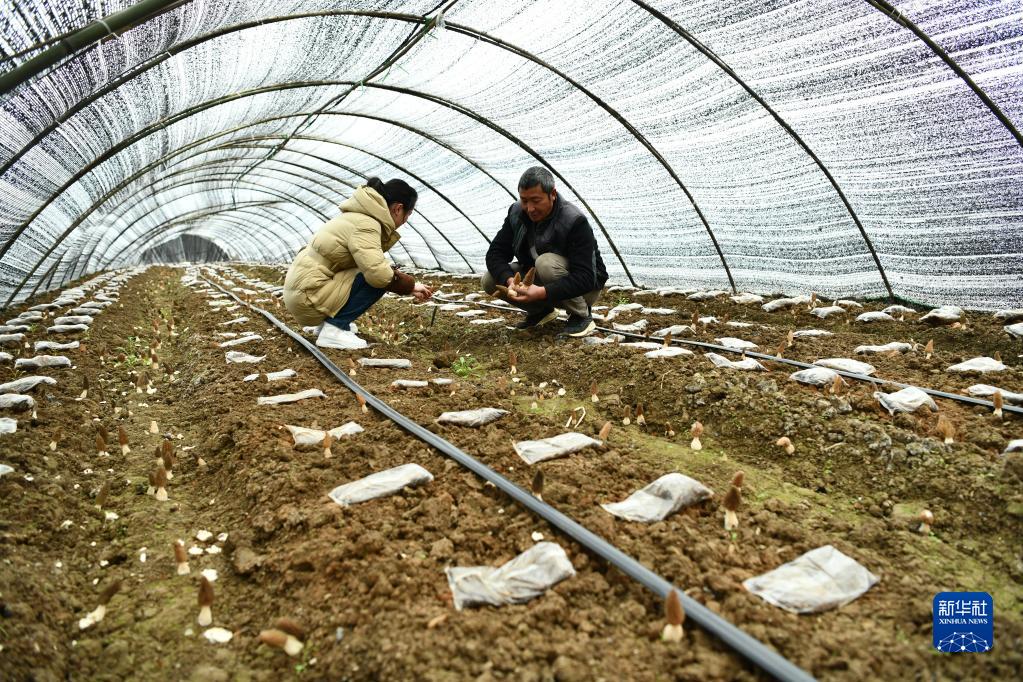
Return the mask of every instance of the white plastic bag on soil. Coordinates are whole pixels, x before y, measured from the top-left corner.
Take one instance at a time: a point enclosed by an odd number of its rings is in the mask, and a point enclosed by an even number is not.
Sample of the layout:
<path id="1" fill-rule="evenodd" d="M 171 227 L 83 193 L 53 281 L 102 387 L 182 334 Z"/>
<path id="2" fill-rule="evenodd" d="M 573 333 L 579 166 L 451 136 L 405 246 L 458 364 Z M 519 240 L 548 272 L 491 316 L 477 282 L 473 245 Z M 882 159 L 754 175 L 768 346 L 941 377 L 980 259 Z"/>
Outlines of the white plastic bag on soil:
<path id="1" fill-rule="evenodd" d="M 53 325 L 91 325 L 94 321 L 93 317 L 86 315 L 81 316 L 66 316 L 58 317 L 53 320 Z"/>
<path id="2" fill-rule="evenodd" d="M 664 347 L 662 342 L 638 341 L 634 342 L 624 342 L 620 343 L 621 346 L 646 351 L 659 349 Z"/>
<path id="3" fill-rule="evenodd" d="M 1017 439 L 1010 441 L 1005 450 L 1002 454 L 1004 455 L 1013 452 L 1023 452 L 1023 439 Z"/>
<path id="4" fill-rule="evenodd" d="M 900 315 L 916 314 L 916 311 L 905 306 L 897 305 L 893 305 L 883 309 L 883 312 L 892 316 Z"/>
<path id="5" fill-rule="evenodd" d="M 649 323 L 646 319 L 641 319 L 629 324 L 625 324 L 613 323 L 612 325 L 613 329 L 620 331 L 633 332 L 640 332 L 646 329 Z"/>
<path id="6" fill-rule="evenodd" d="M 241 352 L 235 351 L 228 351 L 225 355 L 226 363 L 258 363 L 265 359 L 266 356 L 255 356 Z"/>
<path id="7" fill-rule="evenodd" d="M 442 413 L 436 420 L 438 423 L 474 427 L 482 426 L 497 420 L 509 413 L 505 410 L 490 407 L 464 411 L 448 412 Z"/>
<path id="8" fill-rule="evenodd" d="M 760 347 L 757 344 L 741 339 L 733 337 L 722 337 L 715 339 L 716 343 L 727 348 L 738 350 L 756 350 Z"/>
<path id="9" fill-rule="evenodd" d="M 276 405 L 297 402 L 305 399 L 317 397 L 323 398 L 327 397 L 320 389 L 307 389 L 296 393 L 276 395 L 277 396 L 257 397 L 257 405 Z"/>
<path id="10" fill-rule="evenodd" d="M 496 606 L 507 604 L 523 603 L 542 595 L 551 587 L 563 580 L 575 576 L 575 569 L 561 545 L 550 542 L 540 542 L 498 568 L 486 566 L 464 567 L 449 567 L 445 571 L 457 611 L 472 604 L 488 604 Z"/>
<path id="11" fill-rule="evenodd" d="M 394 381 L 390 384 L 392 388 L 402 389 L 425 388 L 429 386 L 429 382 L 424 380 L 415 380 L 399 379 Z"/>
<path id="12" fill-rule="evenodd" d="M 34 341 L 34 350 L 37 352 L 45 350 L 72 350 L 80 348 L 80 341 L 72 341 L 67 343 L 63 343 L 48 341 Z"/>
<path id="13" fill-rule="evenodd" d="M 840 607 L 858 598 L 878 582 L 879 578 L 857 562 L 830 545 L 826 545 L 812 550 L 777 568 L 764 574 L 745 580 L 742 585 L 751 593 L 778 607 L 797 614 L 816 613 Z"/>
<path id="14" fill-rule="evenodd" d="M 919 319 L 920 321 L 932 325 L 950 325 L 960 320 L 963 313 L 963 309 L 956 306 L 942 306 L 932 310 Z"/>
<path id="15" fill-rule="evenodd" d="M 333 501 L 342 506 L 346 506 L 390 495 L 398 492 L 408 486 L 416 486 L 426 484 L 433 480 L 433 476 L 425 469 L 419 465 L 410 463 L 375 473 L 363 478 L 334 488 L 328 495 Z"/>
<path id="16" fill-rule="evenodd" d="M 387 368 L 406 369 L 412 366 L 411 360 L 406 359 L 362 358 L 361 358 L 358 361 L 359 365 L 363 367 Z"/>
<path id="17" fill-rule="evenodd" d="M 51 377 L 33 375 L 33 376 L 24 377 L 0 385 L 0 394 L 13 393 L 22 393 L 33 389 L 40 384 L 56 385 L 57 381 Z"/>
<path id="18" fill-rule="evenodd" d="M 834 314 L 843 314 L 846 312 L 844 308 L 836 305 L 835 306 L 817 307 L 810 311 L 810 314 L 818 317 L 824 319 Z"/>
<path id="19" fill-rule="evenodd" d="M 219 344 L 220 348 L 235 346 L 250 342 L 263 340 L 262 336 L 258 334 L 250 334 L 245 336 L 226 341 Z"/>
<path id="20" fill-rule="evenodd" d="M 75 324 L 73 325 L 56 325 L 48 327 L 46 331 L 53 333 L 77 333 L 87 331 L 90 326 L 83 324 Z"/>
<path id="21" fill-rule="evenodd" d="M 912 344 L 901 342 L 892 342 L 882 345 L 865 345 L 857 346 L 854 350 L 854 354 L 877 354 L 894 352 L 905 353 L 911 351 L 913 347 Z"/>
<path id="22" fill-rule="evenodd" d="M 835 301 L 835 305 L 844 307 L 845 308 L 861 308 L 864 306 L 857 301 L 846 299 L 840 299 Z"/>
<path id="23" fill-rule="evenodd" d="M 458 312 L 457 311 L 456 316 L 464 318 L 468 318 L 475 317 L 487 314 L 485 310 L 474 309 Z"/>
<path id="24" fill-rule="evenodd" d="M 245 323 L 249 321 L 248 317 L 243 316 L 233 319 L 229 321 L 220 323 L 219 326 L 228 326 Z"/>
<path id="25" fill-rule="evenodd" d="M 0 346 L 7 347 L 19 347 L 26 338 L 24 333 L 13 333 L 11 334 L 0 334 Z"/>
<path id="26" fill-rule="evenodd" d="M 1019 393 L 1007 391 L 994 386 L 983 384 L 976 384 L 967 389 L 969 395 L 977 397 L 988 397 L 992 396 L 997 392 L 1001 392 L 1003 398 L 1006 403 L 1015 404 L 1023 404 L 1023 393 Z"/>
<path id="27" fill-rule="evenodd" d="M 569 432 L 545 439 L 521 441 L 513 444 L 515 451 L 528 465 L 568 455 L 588 447 L 603 445 L 600 441 L 576 432 Z"/>
<path id="28" fill-rule="evenodd" d="M 1023 322 L 1004 326 L 1003 328 L 1007 333 L 1016 338 L 1023 338 Z"/>
<path id="29" fill-rule="evenodd" d="M 0 395 L 0 409 L 10 409 L 16 411 L 25 411 L 31 409 L 35 406 L 35 401 L 32 396 L 14 393 Z"/>
<path id="30" fill-rule="evenodd" d="M 894 322 L 895 320 L 892 316 L 886 313 L 878 311 L 873 311 L 869 312 L 866 312 L 859 315 L 855 318 L 856 322 L 864 323 L 883 322 Z"/>
<path id="31" fill-rule="evenodd" d="M 716 353 L 708 352 L 705 355 L 715 366 L 730 369 L 749 371 L 766 371 L 766 368 L 754 358 L 747 358 L 734 361 Z"/>
<path id="32" fill-rule="evenodd" d="M 0 325 L 0 334 L 6 334 L 26 332 L 30 329 L 29 325 L 19 324 L 13 325 Z"/>
<path id="33" fill-rule="evenodd" d="M 808 329 L 806 330 L 798 330 L 793 332 L 793 336 L 796 338 L 807 337 L 820 337 L 833 335 L 833 333 L 829 331 L 816 329 Z"/>
<path id="34" fill-rule="evenodd" d="M 669 315 L 674 314 L 677 312 L 675 309 L 667 308 L 654 308 L 644 307 L 640 309 L 640 314 L 645 315 Z"/>
<path id="35" fill-rule="evenodd" d="M 836 378 L 840 376 L 834 370 L 823 367 L 812 367 L 792 373 L 789 378 L 800 383 L 815 386 L 828 386 L 832 385 Z"/>
<path id="36" fill-rule="evenodd" d="M 750 293 L 744 293 L 729 297 L 733 303 L 742 305 L 751 304 L 758 304 L 763 303 L 764 300 L 762 296 Z"/>
<path id="37" fill-rule="evenodd" d="M 964 362 L 950 366 L 946 371 L 957 373 L 976 373 L 999 372 L 1008 369 L 1006 365 L 1001 362 L 989 357 L 976 357 Z"/>
<path id="38" fill-rule="evenodd" d="M 13 473 L 14 469 L 8 465 L 4 464 L 0 464 L 0 477 L 9 473 Z"/>
<path id="39" fill-rule="evenodd" d="M 773 312 L 797 305 L 810 303 L 811 298 L 807 294 L 795 297 L 775 299 L 766 303 L 761 306 L 764 311 L 769 312 Z"/>
<path id="40" fill-rule="evenodd" d="M 0 352 L 0 362 L 6 363 L 10 362 L 15 358 L 12 354 L 5 352 Z"/>
<path id="41" fill-rule="evenodd" d="M 586 345 L 604 345 L 613 344 L 616 340 L 619 342 L 623 341 L 627 338 L 619 334 L 610 334 L 604 337 L 600 337 L 594 334 L 583 338 L 583 343 Z"/>
<path id="42" fill-rule="evenodd" d="M 267 373 L 266 376 L 268 381 L 277 381 L 295 377 L 298 373 L 294 370 L 289 368 L 280 371 Z M 251 374 L 244 377 L 243 381 L 248 382 L 257 380 L 260 376 L 260 374 L 257 373 Z"/>
<path id="43" fill-rule="evenodd" d="M 670 346 L 668 347 L 664 347 L 644 353 L 644 356 L 648 358 L 669 358 L 681 356 L 691 356 L 695 354 L 687 349 L 675 346 Z"/>
<path id="44" fill-rule="evenodd" d="M 708 301 L 728 294 L 728 292 L 719 290 L 713 290 L 709 291 L 702 291 L 696 292 L 687 296 L 687 299 L 693 301 Z"/>
<path id="45" fill-rule="evenodd" d="M 690 334 L 694 331 L 691 325 L 673 325 L 668 327 L 660 329 L 652 333 L 651 336 L 660 338 L 670 334 L 673 336 L 681 336 Z"/>
<path id="46" fill-rule="evenodd" d="M 993 315 L 995 319 L 1002 320 L 1009 324 L 1016 322 L 1023 322 L 1023 309 L 1003 309 L 995 312 Z"/>
<path id="47" fill-rule="evenodd" d="M 20 358 L 15 361 L 15 369 L 30 370 L 45 368 L 68 368 L 72 366 L 70 359 L 65 356 L 40 355 L 30 358 Z"/>
<path id="48" fill-rule="evenodd" d="M 322 445 L 323 440 L 326 433 L 325 431 L 290 425 L 285 425 L 291 434 L 296 447 L 309 447 Z M 365 430 L 353 420 L 329 431 L 333 439 L 338 440 L 344 437 L 352 436 Z"/>
<path id="49" fill-rule="evenodd" d="M 15 433 L 17 430 L 17 420 L 12 418 L 2 417 L 4 418 L 0 418 L 0 434 L 4 434 Z"/>
<path id="50" fill-rule="evenodd" d="M 462 310 L 466 309 L 468 306 L 460 304 L 452 303 L 446 303 L 448 304 L 443 304 L 437 307 L 441 311 L 450 312 Z"/>
<path id="51" fill-rule="evenodd" d="M 828 368 L 857 374 L 868 375 L 872 375 L 876 370 L 874 366 L 867 363 L 845 358 L 827 358 L 816 360 L 813 364 Z"/>
<path id="52" fill-rule="evenodd" d="M 600 505 L 607 511 L 616 516 L 630 521 L 645 522 L 661 521 L 679 510 L 707 499 L 713 495 L 713 491 L 694 479 L 679 473 L 670 473 L 659 478 L 642 489 L 637 491 L 621 502 Z"/>
<path id="53" fill-rule="evenodd" d="M 887 394 L 880 392 L 874 392 L 873 395 L 892 416 L 897 412 L 913 412 L 926 405 L 933 412 L 938 411 L 938 407 L 932 398 L 924 391 L 916 387 L 907 387 L 895 393 Z"/>
<path id="54" fill-rule="evenodd" d="M 505 322 L 505 317 L 495 317 L 497 318 L 475 319 L 470 320 L 469 324 L 478 326 L 482 325 L 486 325 L 497 324 Z"/>

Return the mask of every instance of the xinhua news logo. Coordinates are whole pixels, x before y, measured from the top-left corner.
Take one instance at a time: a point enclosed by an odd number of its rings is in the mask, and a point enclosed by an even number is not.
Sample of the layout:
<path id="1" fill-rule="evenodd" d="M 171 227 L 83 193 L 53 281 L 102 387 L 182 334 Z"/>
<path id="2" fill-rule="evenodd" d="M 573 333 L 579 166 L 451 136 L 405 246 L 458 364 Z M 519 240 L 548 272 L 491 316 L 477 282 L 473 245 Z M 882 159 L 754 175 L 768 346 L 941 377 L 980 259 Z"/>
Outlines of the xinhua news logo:
<path id="1" fill-rule="evenodd" d="M 980 653 L 992 650 L 994 643 L 993 629 L 994 607 L 992 596 L 985 592 L 943 592 L 936 595 L 933 600 L 933 645 L 939 651 L 947 653 Z"/>

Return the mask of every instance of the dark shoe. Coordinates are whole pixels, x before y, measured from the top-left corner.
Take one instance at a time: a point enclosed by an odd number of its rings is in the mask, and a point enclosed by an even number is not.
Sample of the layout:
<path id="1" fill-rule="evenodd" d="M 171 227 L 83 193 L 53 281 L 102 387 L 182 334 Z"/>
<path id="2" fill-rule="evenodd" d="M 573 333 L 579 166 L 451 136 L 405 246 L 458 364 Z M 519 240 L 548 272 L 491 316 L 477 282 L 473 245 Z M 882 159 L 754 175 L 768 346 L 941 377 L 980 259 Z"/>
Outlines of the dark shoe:
<path id="1" fill-rule="evenodd" d="M 516 329 L 524 330 L 540 326 L 549 322 L 557 318 L 557 312 L 554 308 L 546 309 L 537 312 L 528 314 L 524 320 L 515 325 Z"/>
<path id="2" fill-rule="evenodd" d="M 584 317 L 572 314 L 569 317 L 561 334 L 572 337 L 578 338 L 587 336 L 591 334 L 596 330 L 596 326 L 591 316 L 588 315 Z"/>

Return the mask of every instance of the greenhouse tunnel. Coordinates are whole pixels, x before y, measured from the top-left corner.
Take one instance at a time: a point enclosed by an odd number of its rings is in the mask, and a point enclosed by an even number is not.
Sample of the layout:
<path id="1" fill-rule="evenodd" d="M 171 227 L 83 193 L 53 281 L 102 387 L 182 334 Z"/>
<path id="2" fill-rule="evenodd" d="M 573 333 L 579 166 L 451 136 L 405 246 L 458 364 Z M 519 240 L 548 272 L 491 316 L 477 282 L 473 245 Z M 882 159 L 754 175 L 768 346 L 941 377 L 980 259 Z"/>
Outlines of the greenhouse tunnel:
<path id="1" fill-rule="evenodd" d="M 791 293 L 812 287 L 826 297 L 874 297 L 987 309 L 1019 303 L 1023 286 L 1023 68 L 1019 57 L 1023 26 L 1016 1 L 812 2 L 482 2 L 170 2 L 30 3 L 18 0 L 2 16 L 3 93 L 0 242 L 0 304 L 11 304 L 94 272 L 178 256 L 286 263 L 366 176 L 405 177 L 423 193 L 419 209 L 391 255 L 398 263 L 455 272 L 481 272 L 489 239 L 497 232 L 524 168 L 543 164 L 555 174 L 560 192 L 589 215 L 614 283 L 648 286 L 683 284 L 732 291 Z"/>

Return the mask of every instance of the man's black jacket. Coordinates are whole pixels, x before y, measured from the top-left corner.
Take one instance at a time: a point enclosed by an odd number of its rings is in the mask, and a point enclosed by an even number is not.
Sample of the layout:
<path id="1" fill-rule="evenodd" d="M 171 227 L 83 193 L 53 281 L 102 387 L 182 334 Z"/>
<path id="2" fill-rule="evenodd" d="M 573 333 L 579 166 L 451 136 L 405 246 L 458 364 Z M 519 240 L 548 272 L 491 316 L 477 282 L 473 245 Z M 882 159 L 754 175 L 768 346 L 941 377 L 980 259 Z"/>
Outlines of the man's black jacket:
<path id="1" fill-rule="evenodd" d="M 512 204 L 501 228 L 490 244 L 486 257 L 487 268 L 498 284 L 504 285 L 514 273 L 508 264 L 515 259 L 520 264 L 523 274 L 536 264 L 528 248 L 532 237 L 537 254 L 554 253 L 568 259 L 569 275 L 553 282 L 544 282 L 548 300 L 563 301 L 603 287 L 608 276 L 591 228 L 586 217 L 576 206 L 558 197 L 550 215 L 535 226 L 519 203 Z"/>

